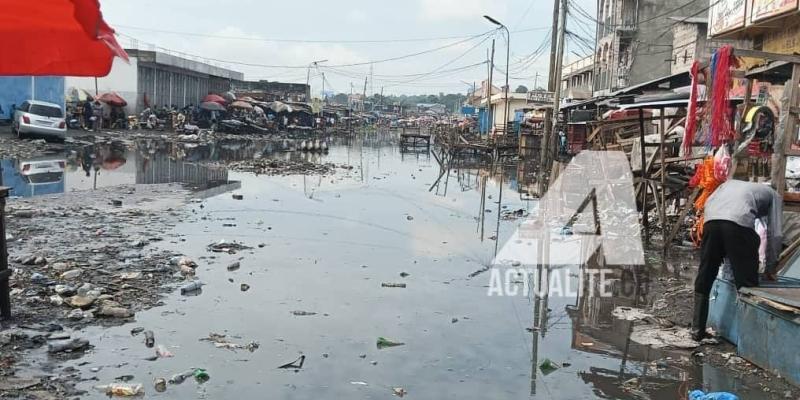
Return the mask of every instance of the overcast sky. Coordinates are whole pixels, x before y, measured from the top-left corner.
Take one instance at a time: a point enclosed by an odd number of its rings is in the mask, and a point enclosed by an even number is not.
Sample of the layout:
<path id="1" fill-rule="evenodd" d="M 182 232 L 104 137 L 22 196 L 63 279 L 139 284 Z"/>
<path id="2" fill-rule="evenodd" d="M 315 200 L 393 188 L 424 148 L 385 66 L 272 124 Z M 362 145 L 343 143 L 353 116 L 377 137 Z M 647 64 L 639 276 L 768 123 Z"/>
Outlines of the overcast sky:
<path id="1" fill-rule="evenodd" d="M 532 88 L 538 72 L 541 86 L 549 61 L 549 47 L 545 41 L 551 25 L 552 2 L 548 0 L 421 0 L 387 1 L 377 0 L 289 1 L 240 0 L 223 2 L 215 0 L 158 0 L 112 1 L 100 0 L 105 18 L 119 32 L 122 46 L 131 47 L 130 37 L 138 39 L 138 48 L 147 49 L 150 44 L 203 57 L 229 61 L 222 66 L 245 73 L 246 79 L 263 79 L 305 83 L 307 69 L 281 66 L 304 66 L 315 60 L 327 59 L 326 66 L 312 72 L 312 91 L 320 94 L 322 81 L 320 73 L 325 72 L 327 91 L 349 92 L 352 83 L 357 93 L 363 90 L 364 78 L 370 71 L 370 65 L 340 66 L 389 59 L 444 47 L 418 56 L 373 63 L 374 79 L 367 88 L 378 94 L 383 86 L 385 94 L 417 94 L 466 92 L 468 86 L 460 81 L 480 83 L 487 75 L 487 65 L 474 65 L 485 61 L 492 35 L 468 38 L 491 30 L 495 27 L 481 17 L 488 14 L 507 25 L 511 31 L 511 87 L 522 84 Z M 505 68 L 505 39 L 497 34 L 496 62 L 501 70 Z M 572 40 L 567 53 L 569 61 L 578 58 L 575 53 L 588 54 L 588 50 Z M 593 33 L 594 29 L 586 21 L 580 25 L 572 23 L 570 29 L 577 32 Z M 595 0 L 575 0 L 577 4 L 594 16 Z M 547 48 L 539 58 L 530 56 L 543 44 Z M 311 42 L 277 42 L 273 39 L 303 40 Z M 502 82 L 504 75 L 495 72 L 495 82 Z M 370 43 L 353 42 L 366 40 L 381 41 Z"/>

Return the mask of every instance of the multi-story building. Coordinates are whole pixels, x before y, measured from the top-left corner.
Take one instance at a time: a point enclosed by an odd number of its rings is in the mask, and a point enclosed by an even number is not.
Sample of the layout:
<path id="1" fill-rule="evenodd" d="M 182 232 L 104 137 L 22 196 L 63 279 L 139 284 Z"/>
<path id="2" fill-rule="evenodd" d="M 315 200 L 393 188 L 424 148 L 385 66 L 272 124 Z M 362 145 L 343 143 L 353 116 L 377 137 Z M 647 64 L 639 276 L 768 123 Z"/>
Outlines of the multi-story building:
<path id="1" fill-rule="evenodd" d="M 718 48 L 726 44 L 730 44 L 739 49 L 748 49 L 752 48 L 752 41 L 745 39 L 731 40 L 708 38 L 708 22 L 707 18 L 685 18 L 673 17 L 674 23 L 672 31 L 673 39 L 671 65 L 671 73 L 676 74 L 681 72 L 685 72 L 690 70 L 694 60 L 709 60 L 714 51 Z"/>
<path id="2" fill-rule="evenodd" d="M 706 17 L 708 6 L 706 1 L 698 0 L 680 4 L 658 0 L 599 0 L 597 15 L 597 40 L 595 52 L 594 95 L 603 95 L 633 85 L 639 84 L 671 74 L 671 63 L 666 61 L 671 57 L 673 41 L 673 28 L 677 22 L 670 17 L 687 18 Z"/>
<path id="3" fill-rule="evenodd" d="M 594 56 L 590 55 L 565 65 L 562 69 L 561 84 L 561 98 L 567 103 L 578 100 L 583 100 L 591 98 L 593 90 L 594 64 Z"/>

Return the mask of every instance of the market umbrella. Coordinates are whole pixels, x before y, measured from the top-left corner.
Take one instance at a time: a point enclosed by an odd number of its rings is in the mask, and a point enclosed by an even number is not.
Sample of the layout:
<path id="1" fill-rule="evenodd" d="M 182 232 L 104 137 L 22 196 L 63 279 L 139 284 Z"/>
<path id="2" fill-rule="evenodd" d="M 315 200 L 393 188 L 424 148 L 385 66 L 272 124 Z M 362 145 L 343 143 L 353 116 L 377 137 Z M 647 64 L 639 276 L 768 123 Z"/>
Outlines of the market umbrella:
<path id="1" fill-rule="evenodd" d="M 234 93 L 233 93 L 229 91 L 224 93 L 223 94 L 222 96 L 226 101 L 231 102 L 235 101 L 237 99 Z"/>
<path id="2" fill-rule="evenodd" d="M 201 103 L 199 107 L 204 110 L 211 111 L 226 111 L 225 107 L 221 104 L 217 102 L 211 101 L 208 101 Z"/>
<path id="3" fill-rule="evenodd" d="M 251 110 L 254 108 L 251 104 L 244 101 L 235 101 L 229 105 L 231 106 L 229 107 L 235 108 L 239 108 L 244 109 Z"/>
<path id="4" fill-rule="evenodd" d="M 13 44 L 13 51 L 0 58 L 0 75 L 15 75 L 106 76 L 110 72 L 114 55 L 128 61 L 128 55 L 114 38 L 114 30 L 103 20 L 98 0 L 49 0 L 21 1 L 1 0 L 0 5 L 0 35 L 4 44 Z"/>
<path id="5" fill-rule="evenodd" d="M 249 96 L 245 96 L 241 98 L 238 100 L 249 102 L 255 102 L 256 100 Z"/>
<path id="6" fill-rule="evenodd" d="M 104 159 L 101 166 L 105 170 L 114 170 L 126 164 L 126 160 L 124 157 L 116 156 L 111 156 Z"/>
<path id="7" fill-rule="evenodd" d="M 99 95 L 96 99 L 111 106 L 118 106 L 123 107 L 127 105 L 127 102 L 120 96 L 115 92 L 110 92 Z"/>
<path id="8" fill-rule="evenodd" d="M 224 98 L 216 94 L 209 94 L 203 98 L 203 102 L 212 102 L 220 104 L 226 104 L 227 102 Z"/>

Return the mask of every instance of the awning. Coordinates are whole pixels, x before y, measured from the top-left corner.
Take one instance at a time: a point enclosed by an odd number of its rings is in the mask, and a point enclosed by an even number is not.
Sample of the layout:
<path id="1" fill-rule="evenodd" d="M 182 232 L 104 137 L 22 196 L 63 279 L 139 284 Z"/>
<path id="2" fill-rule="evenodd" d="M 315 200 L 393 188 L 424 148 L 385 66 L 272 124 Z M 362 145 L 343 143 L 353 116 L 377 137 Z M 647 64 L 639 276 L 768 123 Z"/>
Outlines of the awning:
<path id="1" fill-rule="evenodd" d="M 688 71 L 662 77 L 643 83 L 627 87 L 610 94 L 610 97 L 614 97 L 623 95 L 642 94 L 646 91 L 663 90 L 669 90 L 690 85 L 691 85 L 691 78 L 690 73 Z"/>
<path id="2" fill-rule="evenodd" d="M 32 1 L 0 0 L 0 37 L 5 48 L 5 55 L 0 58 L 0 75 L 37 75 L 106 76 L 110 71 L 114 55 L 127 60 L 128 56 L 115 39 L 113 29 L 103 20 L 98 0 L 38 0 Z"/>

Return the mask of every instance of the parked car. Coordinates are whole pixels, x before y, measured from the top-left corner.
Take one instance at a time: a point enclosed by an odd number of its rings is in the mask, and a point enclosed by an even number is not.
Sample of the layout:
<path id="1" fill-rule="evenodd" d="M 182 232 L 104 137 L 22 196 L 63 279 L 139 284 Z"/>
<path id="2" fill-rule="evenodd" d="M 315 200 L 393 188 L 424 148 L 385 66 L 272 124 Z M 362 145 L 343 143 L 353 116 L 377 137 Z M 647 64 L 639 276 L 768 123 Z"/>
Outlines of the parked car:
<path id="1" fill-rule="evenodd" d="M 64 139 L 66 131 L 66 123 L 62 109 L 58 104 L 51 103 L 33 100 L 25 100 L 16 110 L 13 117 L 12 128 L 19 138 L 30 135 L 39 135 Z"/>

